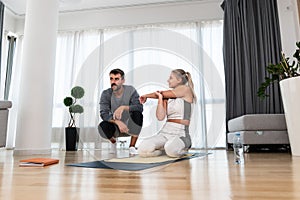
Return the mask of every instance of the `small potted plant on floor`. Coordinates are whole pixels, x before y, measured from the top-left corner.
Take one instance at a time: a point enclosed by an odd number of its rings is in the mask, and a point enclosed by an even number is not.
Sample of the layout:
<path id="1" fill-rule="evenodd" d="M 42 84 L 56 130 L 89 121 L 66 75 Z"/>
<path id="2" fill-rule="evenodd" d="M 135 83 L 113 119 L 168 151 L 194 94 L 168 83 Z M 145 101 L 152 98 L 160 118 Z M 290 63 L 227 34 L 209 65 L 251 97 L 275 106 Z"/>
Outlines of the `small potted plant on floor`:
<path id="1" fill-rule="evenodd" d="M 65 129 L 66 149 L 68 151 L 76 151 L 78 147 L 79 137 L 79 131 L 80 129 L 76 126 L 75 115 L 76 113 L 80 114 L 84 112 L 84 111 L 83 107 L 79 104 L 78 104 L 77 100 L 82 98 L 84 95 L 84 90 L 81 86 L 76 86 L 71 89 L 71 96 L 68 96 L 64 98 L 64 105 L 69 108 L 68 109 L 70 117 L 70 119 L 68 123 L 68 125 Z"/>
<path id="2" fill-rule="evenodd" d="M 300 99 L 300 72 L 299 74 L 300 66 L 300 41 L 295 43 L 297 47 L 295 52 L 293 55 L 293 59 L 292 63 L 287 56 L 286 58 L 284 53 L 281 54 L 281 61 L 277 64 L 271 64 L 267 66 L 267 70 L 271 76 L 265 78 L 265 82 L 261 84 L 261 85 L 257 93 L 259 97 L 263 98 L 269 95 L 265 94 L 266 88 L 272 83 L 279 82 L 281 94 L 285 115 L 288 133 L 292 154 L 296 156 L 300 156 L 300 145 L 298 145 L 300 138 L 300 134 L 298 133 L 300 129 L 299 117 L 300 109 L 299 105 Z"/>

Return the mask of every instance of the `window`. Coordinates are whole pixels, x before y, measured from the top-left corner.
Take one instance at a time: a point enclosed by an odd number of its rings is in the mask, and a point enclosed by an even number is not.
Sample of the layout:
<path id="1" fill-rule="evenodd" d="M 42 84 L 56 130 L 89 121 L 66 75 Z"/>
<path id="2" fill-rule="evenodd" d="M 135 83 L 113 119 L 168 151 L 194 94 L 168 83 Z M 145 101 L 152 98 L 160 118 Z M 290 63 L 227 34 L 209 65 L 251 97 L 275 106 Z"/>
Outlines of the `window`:
<path id="1" fill-rule="evenodd" d="M 80 85 L 86 89 L 86 95 L 80 103 L 84 105 L 85 111 L 82 115 L 78 116 L 79 126 L 85 129 L 83 132 L 90 130 L 91 132 L 82 137 L 82 143 L 88 143 L 89 137 L 97 137 L 97 125 L 100 121 L 99 116 L 99 102 L 101 91 L 110 87 L 108 72 L 114 68 L 122 68 L 125 73 L 126 84 L 134 85 L 140 94 L 152 92 L 156 90 L 167 89 L 167 79 L 172 69 L 181 68 L 191 73 L 195 86 L 195 90 L 198 100 L 194 107 L 193 118 L 190 130 L 193 141 L 193 148 L 203 148 L 221 146 L 225 147 L 225 93 L 222 51 L 223 26 L 222 21 L 211 21 L 207 22 L 157 25 L 136 27 L 62 33 L 58 35 L 54 105 L 53 127 L 58 128 L 61 133 L 68 120 L 66 109 L 61 102 L 73 86 Z M 144 124 L 140 138 L 149 137 L 160 129 L 162 122 L 158 122 L 155 117 L 156 100 L 149 100 L 144 107 Z M 63 138 L 63 133 L 58 134 Z"/>

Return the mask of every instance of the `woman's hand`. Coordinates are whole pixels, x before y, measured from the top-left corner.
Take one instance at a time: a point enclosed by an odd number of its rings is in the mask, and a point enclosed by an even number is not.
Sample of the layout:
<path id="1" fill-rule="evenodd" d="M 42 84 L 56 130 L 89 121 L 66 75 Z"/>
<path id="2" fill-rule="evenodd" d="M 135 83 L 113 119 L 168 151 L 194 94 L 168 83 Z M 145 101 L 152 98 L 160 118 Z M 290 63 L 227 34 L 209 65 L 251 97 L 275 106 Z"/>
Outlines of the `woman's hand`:
<path id="1" fill-rule="evenodd" d="M 139 99 L 140 103 L 143 104 L 146 102 L 147 98 L 148 97 L 142 96 L 140 96 Z"/>
<path id="2" fill-rule="evenodd" d="M 157 95 L 158 99 L 162 99 L 161 100 L 163 99 L 163 95 L 162 95 L 161 91 L 156 91 L 155 94 Z"/>

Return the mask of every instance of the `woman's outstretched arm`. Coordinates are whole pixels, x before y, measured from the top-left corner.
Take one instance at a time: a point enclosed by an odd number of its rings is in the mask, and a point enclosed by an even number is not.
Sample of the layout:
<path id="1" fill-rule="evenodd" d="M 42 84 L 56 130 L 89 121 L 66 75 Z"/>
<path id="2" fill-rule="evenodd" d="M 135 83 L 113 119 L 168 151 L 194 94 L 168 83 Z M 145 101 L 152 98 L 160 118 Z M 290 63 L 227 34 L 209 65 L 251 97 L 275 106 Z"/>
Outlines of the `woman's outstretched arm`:
<path id="1" fill-rule="evenodd" d="M 144 104 L 146 102 L 147 98 L 158 99 L 158 95 L 156 94 L 160 93 L 161 94 L 163 99 L 165 99 L 176 98 L 176 97 L 175 93 L 171 90 L 166 90 L 164 91 L 159 91 L 147 94 L 140 96 L 140 98 L 139 99 L 141 104 Z"/>
<path id="2" fill-rule="evenodd" d="M 144 104 L 146 102 L 147 98 L 150 98 L 157 99 L 158 97 L 155 92 L 147 94 L 146 94 L 139 97 L 139 100 L 141 104 Z"/>

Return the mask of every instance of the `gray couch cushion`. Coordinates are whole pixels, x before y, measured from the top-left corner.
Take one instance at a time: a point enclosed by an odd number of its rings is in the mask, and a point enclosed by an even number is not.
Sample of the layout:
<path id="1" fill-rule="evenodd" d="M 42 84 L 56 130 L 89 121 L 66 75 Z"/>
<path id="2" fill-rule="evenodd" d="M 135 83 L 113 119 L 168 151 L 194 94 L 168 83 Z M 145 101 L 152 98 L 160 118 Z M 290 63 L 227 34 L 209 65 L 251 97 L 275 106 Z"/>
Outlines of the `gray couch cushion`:
<path id="1" fill-rule="evenodd" d="M 0 147 L 5 147 L 6 143 L 7 129 L 8 118 L 9 108 L 13 107 L 12 106 L 12 102 L 10 101 L 0 101 Z"/>
<path id="2" fill-rule="evenodd" d="M 7 130 L 8 114 L 9 111 L 7 110 L 0 110 L 0 147 L 4 147 L 6 144 Z"/>
<path id="3" fill-rule="evenodd" d="M 249 144 L 247 145 L 256 144 L 289 144 L 289 140 L 288 136 L 287 131 L 239 131 L 243 144 Z M 228 137 L 227 139 L 228 143 L 233 143 L 233 138 L 235 134 L 235 132 L 230 132 L 232 133 L 228 133 Z"/>
<path id="4" fill-rule="evenodd" d="M 250 114 L 248 115 L 244 115 L 240 117 L 235 118 L 228 121 L 228 128 L 229 132 L 243 131 L 250 130 L 256 131 L 261 130 L 269 130 L 273 131 L 278 130 L 286 130 L 287 128 L 284 114 Z"/>

